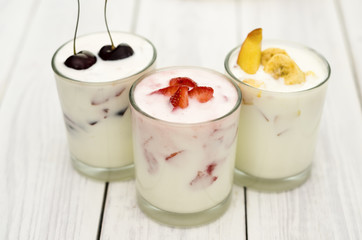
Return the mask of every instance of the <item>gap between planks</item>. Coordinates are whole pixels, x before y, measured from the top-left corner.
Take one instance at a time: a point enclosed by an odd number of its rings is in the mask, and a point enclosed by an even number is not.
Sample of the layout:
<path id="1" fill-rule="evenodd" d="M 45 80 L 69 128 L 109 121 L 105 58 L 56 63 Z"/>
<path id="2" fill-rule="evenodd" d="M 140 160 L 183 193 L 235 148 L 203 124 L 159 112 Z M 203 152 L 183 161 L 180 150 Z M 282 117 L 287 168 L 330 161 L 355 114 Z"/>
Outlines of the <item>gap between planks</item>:
<path id="1" fill-rule="evenodd" d="M 346 45 L 346 50 L 347 56 L 351 63 L 350 65 L 351 67 L 352 75 L 354 79 L 354 82 L 360 106 L 361 111 L 362 109 L 362 93 L 360 89 L 362 89 L 358 80 L 358 75 L 356 69 L 356 62 L 354 57 L 352 53 L 352 48 L 351 43 L 348 36 L 345 19 L 342 9 L 341 3 L 340 1 L 342 0 L 334 0 L 336 8 L 337 15 L 341 24 L 342 38 Z"/>
<path id="2" fill-rule="evenodd" d="M 106 182 L 105 184 L 105 188 L 104 190 L 102 206 L 100 215 L 98 229 L 97 234 L 97 238 L 95 239 L 100 240 L 102 232 L 102 230 L 103 220 L 105 207 L 108 193 L 109 182 Z"/>
<path id="3" fill-rule="evenodd" d="M 245 225 L 245 239 L 248 240 L 248 225 L 247 210 L 247 188 L 245 187 L 243 187 L 244 191 L 244 209 Z"/>

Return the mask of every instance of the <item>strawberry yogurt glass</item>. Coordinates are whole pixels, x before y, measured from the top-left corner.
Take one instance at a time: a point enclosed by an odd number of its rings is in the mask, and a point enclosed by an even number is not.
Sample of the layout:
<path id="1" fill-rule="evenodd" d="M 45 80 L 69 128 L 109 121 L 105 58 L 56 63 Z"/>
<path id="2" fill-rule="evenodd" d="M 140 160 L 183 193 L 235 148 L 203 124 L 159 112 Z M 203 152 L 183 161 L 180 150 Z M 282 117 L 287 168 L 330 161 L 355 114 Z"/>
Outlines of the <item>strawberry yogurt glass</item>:
<path id="1" fill-rule="evenodd" d="M 85 175 L 101 180 L 110 181 L 130 178 L 134 176 L 131 124 L 128 95 L 129 90 L 133 82 L 143 74 L 153 69 L 155 65 L 156 51 L 153 45 L 149 40 L 134 34 L 123 32 L 112 32 L 114 42 L 127 44 L 133 48 L 134 54 L 128 58 L 112 61 L 104 61 L 97 55 L 97 62 L 89 68 L 84 70 L 76 70 L 68 67 L 63 63 L 72 53 L 72 41 L 67 42 L 56 51 L 52 60 L 52 65 L 55 75 L 58 93 L 63 113 L 72 163 L 76 170 Z M 78 47 L 91 52 L 96 55 L 101 47 L 109 43 L 109 38 L 107 32 L 101 32 L 78 37 L 76 41 Z"/>
<path id="2" fill-rule="evenodd" d="M 216 219 L 226 211 L 230 202 L 234 171 L 237 131 L 241 99 L 241 92 L 235 83 L 224 75 L 209 69 L 197 67 L 172 67 L 157 70 L 145 75 L 134 83 L 130 91 L 130 100 L 132 120 L 136 183 L 138 203 L 142 211 L 155 220 L 173 226 L 191 226 L 203 224 Z M 171 86 L 173 81 L 175 85 Z"/>
<path id="3" fill-rule="evenodd" d="M 262 42 L 262 50 L 273 48 L 284 49 L 305 74 L 306 81 L 301 84 L 286 85 L 282 78 L 276 79 L 263 71 L 262 64 L 255 74 L 246 74 L 237 64 L 237 58 L 240 50 L 240 46 L 233 49 L 227 56 L 225 60 L 225 70 L 238 84 L 243 94 L 242 108 L 240 116 L 238 144 L 236 158 L 235 180 L 236 184 L 266 191 L 281 191 L 294 188 L 304 183 L 310 175 L 313 158 L 318 136 L 319 123 L 322 113 L 330 71 L 330 67 L 326 59 L 314 50 L 299 44 L 280 40 L 267 40 Z M 258 88 L 247 83 L 255 80 L 262 82 Z"/>

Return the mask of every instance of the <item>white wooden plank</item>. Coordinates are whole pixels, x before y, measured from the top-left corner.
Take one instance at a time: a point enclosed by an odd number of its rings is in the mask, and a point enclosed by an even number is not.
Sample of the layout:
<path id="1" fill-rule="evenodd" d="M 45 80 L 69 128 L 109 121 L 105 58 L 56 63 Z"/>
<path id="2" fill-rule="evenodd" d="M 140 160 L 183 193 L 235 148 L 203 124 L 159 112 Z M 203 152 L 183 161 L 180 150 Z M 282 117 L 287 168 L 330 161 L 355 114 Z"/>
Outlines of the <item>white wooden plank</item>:
<path id="1" fill-rule="evenodd" d="M 362 19 L 362 15 L 360 14 L 362 10 L 362 2 L 358 0 L 346 0 L 344 1 L 337 1 L 338 13 L 340 13 L 340 19 L 344 25 L 345 29 L 344 33 L 347 41 L 349 44 L 349 52 L 353 61 L 352 64 L 353 64 L 352 68 L 356 76 L 357 87 L 359 87 L 360 101 L 362 100 L 362 61 L 361 57 L 362 51 L 362 30 L 361 25 Z"/>
<path id="2" fill-rule="evenodd" d="M 52 54 L 63 42 L 72 38 L 76 15 L 76 2 L 42 1 L 37 11 L 33 12 L 34 18 L 28 26 L 28 33 L 26 39 L 22 39 L 23 48 L 16 57 L 17 58 L 0 110 L 0 210 L 1 216 L 0 239 L 96 239 L 102 205 L 105 183 L 91 180 L 80 175 L 73 170 L 71 166 L 65 135 L 65 130 L 50 62 Z M 89 13 L 81 16 L 82 22 L 80 33 L 99 31 L 105 29 L 103 19 L 103 4 L 96 0 L 88 1 L 84 11 Z M 112 10 L 109 9 L 111 28 L 119 30 L 127 30 L 130 26 L 132 15 L 133 3 L 125 0 L 111 3 Z M 9 16 L 15 15 L 16 11 L 4 13 Z M 99 14 L 99 18 L 95 17 L 95 13 Z M 116 14 L 112 13 L 116 9 Z"/>
<path id="3" fill-rule="evenodd" d="M 29 1 L 24 1 L 20 3 L 17 1 L 2 1 L 0 4 L 0 45 L 4 47 L 2 47 L 2 56 L 0 59 L 0 64 L 1 68 L 0 75 L 0 107 L 1 105 L 1 100 L 6 90 L 7 85 L 11 76 L 11 71 L 14 64 L 17 60 L 18 54 L 22 49 L 21 43 L 27 36 L 28 31 L 26 25 L 28 24 L 30 25 L 33 19 L 32 14 L 37 10 L 38 6 L 37 2 L 35 0 Z M 15 13 L 17 14 L 10 14 Z"/>
<path id="4" fill-rule="evenodd" d="M 299 188 L 288 192 L 275 194 L 261 193 L 248 189 L 247 195 L 248 236 L 251 239 L 359 239 L 362 235 L 362 194 L 360 190 L 362 186 L 362 180 L 360 173 L 362 169 L 361 157 L 362 153 L 362 117 L 359 103 L 354 86 L 354 81 L 346 51 L 346 45 L 344 41 L 342 27 L 336 15 L 336 6 L 330 1 L 285 1 L 281 0 L 259 1 L 246 1 L 241 1 L 239 13 L 243 38 L 251 30 L 256 27 L 264 27 L 264 38 L 276 38 L 296 41 L 307 45 L 318 50 L 329 60 L 332 70 L 332 75 L 330 80 L 326 103 L 321 124 L 320 138 L 318 144 L 311 178 L 306 184 Z"/>
<path id="5" fill-rule="evenodd" d="M 214 222 L 204 226 L 184 229 L 165 226 L 157 223 L 145 216 L 137 206 L 136 193 L 134 181 L 111 183 L 109 186 L 102 231 L 101 239 L 152 239 L 177 239 L 192 240 L 207 239 L 214 240 L 223 239 L 227 240 L 232 239 L 245 239 L 244 224 L 244 201 L 242 188 L 235 187 L 232 196 L 232 201 L 229 209 L 223 216 Z"/>
<path id="6" fill-rule="evenodd" d="M 224 72 L 223 67 L 224 58 L 229 50 L 230 46 L 236 45 L 236 34 L 235 5 L 234 1 L 187 1 L 177 0 L 173 1 L 163 0 L 146 0 L 140 2 L 140 8 L 137 21 L 136 32 L 150 39 L 156 47 L 158 53 L 157 66 L 162 67 L 178 65 L 193 65 L 211 68 Z M 182 229 L 163 226 L 144 216 L 137 206 L 135 192 L 134 180 L 126 183 L 110 183 L 106 205 L 101 239 L 117 239 L 121 236 L 126 239 L 245 239 L 244 196 L 243 189 L 239 187 L 234 187 L 232 203 L 226 214 L 216 221 L 207 225 L 195 228 Z"/>

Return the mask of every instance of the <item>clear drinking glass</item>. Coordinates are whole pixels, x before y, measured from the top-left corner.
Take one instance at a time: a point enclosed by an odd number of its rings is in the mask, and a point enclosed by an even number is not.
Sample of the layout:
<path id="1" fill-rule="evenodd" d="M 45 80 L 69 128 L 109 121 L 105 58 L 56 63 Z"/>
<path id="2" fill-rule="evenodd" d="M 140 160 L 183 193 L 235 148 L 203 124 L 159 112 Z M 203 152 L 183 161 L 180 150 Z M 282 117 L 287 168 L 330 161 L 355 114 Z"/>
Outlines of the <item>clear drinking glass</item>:
<path id="1" fill-rule="evenodd" d="M 114 61 L 105 61 L 97 56 L 97 62 L 91 68 L 84 70 L 74 70 L 65 66 L 64 62 L 68 56 L 73 54 L 72 50 L 73 42 L 69 41 L 60 47 L 55 53 L 52 60 L 52 67 L 55 74 L 56 83 L 65 123 L 71 157 L 74 168 L 79 172 L 85 175 L 96 179 L 108 181 L 132 178 L 134 176 L 132 142 L 131 123 L 128 93 L 132 83 L 142 75 L 154 68 L 156 59 L 156 50 L 150 41 L 138 35 L 124 32 L 113 32 L 112 36 L 115 43 L 126 43 L 134 49 L 134 55 L 128 58 Z M 109 44 L 109 38 L 107 32 L 79 36 L 76 41 L 79 50 L 87 50 L 96 55 L 102 46 Z"/>
<path id="2" fill-rule="evenodd" d="M 263 41 L 263 45 L 273 46 L 281 48 L 285 47 L 296 49 L 302 53 L 313 57 L 313 64 L 317 64 L 323 73 L 318 84 L 310 88 L 299 91 L 282 92 L 263 90 L 244 83 L 237 73 L 241 69 L 235 65 L 240 46 L 236 47 L 226 56 L 225 63 L 226 72 L 238 83 L 243 95 L 243 101 L 241 109 L 236 159 L 235 180 L 236 184 L 266 191 L 280 191 L 294 188 L 304 183 L 310 175 L 318 134 L 319 124 L 325 99 L 327 84 L 330 74 L 330 66 L 324 57 L 310 48 L 298 44 L 282 41 L 271 40 Z"/>
<path id="3" fill-rule="evenodd" d="M 224 75 L 209 69 L 194 67 L 175 67 L 157 70 L 145 75 L 134 83 L 130 91 L 130 99 L 133 133 L 136 184 L 138 203 L 142 211 L 152 218 L 164 224 L 175 226 L 193 226 L 203 224 L 214 220 L 224 213 L 229 205 L 231 196 L 235 158 L 237 128 L 241 101 L 241 92 L 235 83 Z M 205 75 L 218 77 L 232 90 L 234 98 L 230 109 L 226 113 L 215 119 L 187 124 L 182 116 L 174 122 L 162 120 L 157 116 L 152 116 L 145 112 L 146 105 L 143 109 L 139 106 L 135 93 L 142 82 L 180 69 L 186 73 L 181 77 L 189 77 L 187 71 L 193 71 Z M 215 109 L 207 109 L 207 111 L 215 111 Z M 158 104 L 153 101 L 148 104 Z"/>

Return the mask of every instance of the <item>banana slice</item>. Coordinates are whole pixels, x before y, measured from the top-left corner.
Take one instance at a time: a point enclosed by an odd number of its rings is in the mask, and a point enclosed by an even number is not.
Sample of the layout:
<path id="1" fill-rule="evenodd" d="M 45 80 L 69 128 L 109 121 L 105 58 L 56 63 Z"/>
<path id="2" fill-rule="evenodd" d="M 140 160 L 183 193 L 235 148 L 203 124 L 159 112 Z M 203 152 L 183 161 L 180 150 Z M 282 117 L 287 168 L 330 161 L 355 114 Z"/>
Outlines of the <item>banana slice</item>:
<path id="1" fill-rule="evenodd" d="M 283 77 L 284 79 L 284 83 L 287 85 L 299 84 L 305 82 L 305 75 L 300 69 L 297 65 L 289 56 L 282 54 L 275 54 L 266 64 L 264 68 L 265 72 L 270 74 L 276 79 Z"/>
<path id="2" fill-rule="evenodd" d="M 267 63 L 274 55 L 279 54 L 283 54 L 287 56 L 289 56 L 285 50 L 284 49 L 276 48 L 270 48 L 263 50 L 261 54 L 261 63 L 264 67 Z"/>

